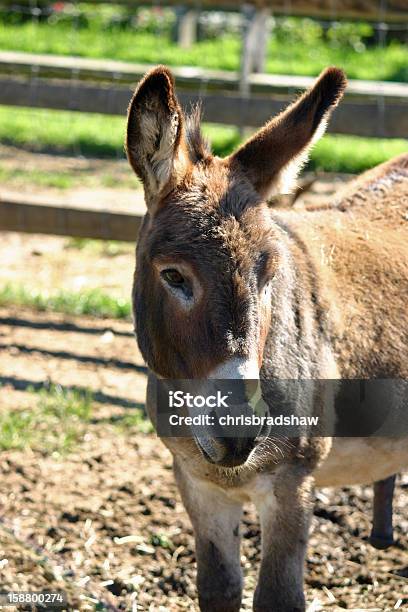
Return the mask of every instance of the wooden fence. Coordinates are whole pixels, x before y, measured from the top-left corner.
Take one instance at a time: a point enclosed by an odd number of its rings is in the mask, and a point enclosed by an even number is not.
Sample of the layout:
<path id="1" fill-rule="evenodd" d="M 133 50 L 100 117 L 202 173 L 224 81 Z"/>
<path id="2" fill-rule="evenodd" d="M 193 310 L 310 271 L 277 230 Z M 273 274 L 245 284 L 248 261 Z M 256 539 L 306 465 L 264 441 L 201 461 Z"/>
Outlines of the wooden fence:
<path id="1" fill-rule="evenodd" d="M 203 107 L 203 119 L 210 122 L 253 127 L 261 125 L 272 115 L 278 112 L 301 90 L 314 80 L 306 77 L 283 76 L 251 73 L 251 61 L 246 61 L 252 47 L 251 38 L 258 37 L 256 10 L 272 10 L 274 14 L 308 15 L 323 18 L 360 18 L 391 22 L 408 23 L 408 0 L 254 0 L 252 7 L 230 0 L 189 0 L 182 3 L 194 9 L 245 10 L 249 25 L 245 30 L 241 68 L 238 73 L 194 68 L 174 68 L 179 96 L 183 107 L 201 100 Z M 110 114 L 125 115 L 132 89 L 149 66 L 113 61 L 8 52 L 0 52 L 0 104 Z M 90 210 L 7 200 L 0 203 L 0 230 L 9 230 L 108 239 L 135 240 L 140 224 L 141 217 L 137 215 Z M 329 129 L 336 133 L 386 137 L 408 137 L 408 84 L 361 81 L 351 81 L 345 99 L 334 114 Z M 117 4 L 125 4 L 132 7 L 149 6 L 179 5 L 180 1 L 162 0 L 156 3 L 139 2 L 134 0 L 117 0 Z M 33 7 L 33 1 L 18 0 L 18 4 Z M 103 3 L 109 0 L 87 0 L 91 3 Z M 5 0 L 4 4 L 15 5 L 15 0 Z M 41 7 L 41 0 L 35 4 Z"/>
<path id="2" fill-rule="evenodd" d="M 125 115 L 132 88 L 149 67 L 122 62 L 8 52 L 0 52 L 0 104 L 30 107 L 38 107 L 94 113 Z M 192 68 L 174 68 L 179 96 L 182 104 L 186 107 L 199 101 L 203 103 L 203 119 L 210 122 L 253 127 L 261 126 L 273 114 L 279 112 L 299 91 L 312 84 L 313 78 L 262 74 L 249 75 L 250 95 L 243 95 L 240 90 L 240 78 L 238 73 Z M 351 81 L 344 101 L 336 111 L 328 129 L 332 132 L 365 136 L 392 137 L 408 137 L 408 84 L 367 81 Z"/>
<path id="3" fill-rule="evenodd" d="M 142 222 L 142 214 L 117 213 L 111 210 L 95 210 L 82 207 L 75 207 L 56 205 L 47 202 L 42 203 L 8 198 L 3 201 L 0 196 L 0 231 L 13 231 L 27 233 L 35 233 L 74 237 L 135 242 Z"/>

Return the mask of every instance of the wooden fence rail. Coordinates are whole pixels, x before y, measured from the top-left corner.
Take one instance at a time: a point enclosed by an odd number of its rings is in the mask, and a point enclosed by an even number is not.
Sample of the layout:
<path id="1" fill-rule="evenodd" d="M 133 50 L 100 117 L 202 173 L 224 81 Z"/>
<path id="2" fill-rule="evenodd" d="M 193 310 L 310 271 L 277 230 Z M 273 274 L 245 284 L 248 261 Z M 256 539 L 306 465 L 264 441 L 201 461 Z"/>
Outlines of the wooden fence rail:
<path id="1" fill-rule="evenodd" d="M 132 88 L 150 66 L 122 62 L 8 52 L 0 52 L 0 104 L 118 115 L 125 115 Z M 280 111 L 295 95 L 313 82 L 312 78 L 280 75 L 252 74 L 249 78 L 251 96 L 240 93 L 240 79 L 238 73 L 197 68 L 173 68 L 182 105 L 187 108 L 192 104 L 201 101 L 203 106 L 203 119 L 210 122 L 253 127 L 259 127 L 274 114 Z M 336 111 L 328 129 L 332 132 L 365 136 L 392 137 L 408 137 L 408 84 L 367 81 L 351 81 L 344 101 Z"/>
<path id="2" fill-rule="evenodd" d="M 65 80 L 74 80 L 100 82 L 110 84 L 135 84 L 151 66 L 147 64 L 134 63 L 105 59 L 95 59 L 72 56 L 66 56 L 9 51 L 0 51 L 0 74 L 15 76 L 24 76 L 32 78 L 53 78 Z M 179 87 L 192 90 L 223 90 L 239 91 L 239 73 L 233 71 L 209 69 L 198 67 L 176 67 L 172 69 Z M 314 81 L 313 77 L 254 73 L 250 75 L 251 92 L 268 94 L 295 91 L 308 87 Z M 350 80 L 347 91 L 348 95 L 396 98 L 408 98 L 408 83 L 394 82 Z"/>
<path id="3" fill-rule="evenodd" d="M 48 203 L 30 203 L 14 199 L 0 200 L 0 231 L 12 231 L 28 233 L 36 233 L 86 238 L 135 242 L 142 222 L 142 215 L 138 215 L 108 211 L 56 205 Z"/>

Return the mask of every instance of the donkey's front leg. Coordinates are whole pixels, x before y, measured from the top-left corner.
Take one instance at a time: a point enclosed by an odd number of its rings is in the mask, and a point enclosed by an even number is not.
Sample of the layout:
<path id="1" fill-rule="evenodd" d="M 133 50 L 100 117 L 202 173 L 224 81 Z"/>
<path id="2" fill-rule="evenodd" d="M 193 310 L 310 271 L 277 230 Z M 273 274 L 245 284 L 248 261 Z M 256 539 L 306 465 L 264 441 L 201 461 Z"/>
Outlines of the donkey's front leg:
<path id="1" fill-rule="evenodd" d="M 294 478 L 289 468 L 277 474 L 270 492 L 253 498 L 259 512 L 262 535 L 262 557 L 258 583 L 254 598 L 254 612 L 301 612 L 305 610 L 305 600 L 303 590 L 303 578 L 305 557 L 311 513 L 310 502 L 310 483 Z"/>
<path id="2" fill-rule="evenodd" d="M 183 501 L 194 527 L 196 544 L 197 572 L 197 583 L 200 608 L 201 612 L 239 612 L 241 603 L 242 591 L 242 576 L 240 564 L 240 541 L 239 528 L 242 512 L 242 505 L 230 500 L 222 490 L 211 484 L 193 477 L 188 471 L 188 467 L 183 466 L 175 460 L 174 467 L 176 478 Z"/>

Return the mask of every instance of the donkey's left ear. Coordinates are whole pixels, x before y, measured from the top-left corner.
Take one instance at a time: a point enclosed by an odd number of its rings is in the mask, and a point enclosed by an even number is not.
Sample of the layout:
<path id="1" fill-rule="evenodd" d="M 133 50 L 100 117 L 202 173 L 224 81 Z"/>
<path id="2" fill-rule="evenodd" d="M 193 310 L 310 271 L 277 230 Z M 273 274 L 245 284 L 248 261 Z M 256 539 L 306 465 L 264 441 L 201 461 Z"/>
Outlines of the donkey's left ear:
<path id="1" fill-rule="evenodd" d="M 184 120 L 182 112 L 174 92 L 174 81 L 171 73 L 165 66 L 159 66 L 147 74 L 138 86 L 129 105 L 126 142 L 126 149 L 129 162 L 136 173 L 142 181 L 144 186 L 147 206 L 151 210 L 159 200 L 184 177 L 191 162 L 190 162 L 184 137 Z"/>
<path id="2" fill-rule="evenodd" d="M 266 197 L 278 193 L 287 193 L 293 185 L 297 174 L 307 159 L 308 152 L 313 144 L 324 132 L 330 114 L 341 98 L 347 83 L 345 75 L 342 70 L 332 67 L 323 72 L 312 87 L 282 113 L 270 121 L 258 132 L 243 145 L 229 158 L 230 164 L 239 164 L 262 197 Z"/>

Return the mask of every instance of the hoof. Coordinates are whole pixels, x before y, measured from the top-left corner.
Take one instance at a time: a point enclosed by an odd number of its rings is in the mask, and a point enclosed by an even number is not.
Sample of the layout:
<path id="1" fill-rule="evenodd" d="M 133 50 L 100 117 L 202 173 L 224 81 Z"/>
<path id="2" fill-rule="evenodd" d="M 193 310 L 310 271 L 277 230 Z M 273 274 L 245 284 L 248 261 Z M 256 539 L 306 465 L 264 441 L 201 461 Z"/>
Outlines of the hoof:
<path id="1" fill-rule="evenodd" d="M 199 597 L 199 602 L 200 612 L 239 612 L 241 605 L 241 594 L 238 597 L 226 600 L 221 597 L 216 599 L 210 598 Z"/>
<path id="2" fill-rule="evenodd" d="M 384 536 L 380 534 L 371 534 L 370 538 L 369 539 L 370 544 L 375 548 L 380 550 L 384 550 L 394 545 L 396 543 L 395 542 L 392 536 L 391 537 L 387 536 Z"/>

